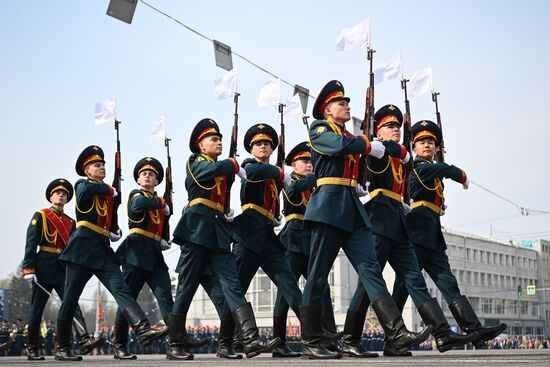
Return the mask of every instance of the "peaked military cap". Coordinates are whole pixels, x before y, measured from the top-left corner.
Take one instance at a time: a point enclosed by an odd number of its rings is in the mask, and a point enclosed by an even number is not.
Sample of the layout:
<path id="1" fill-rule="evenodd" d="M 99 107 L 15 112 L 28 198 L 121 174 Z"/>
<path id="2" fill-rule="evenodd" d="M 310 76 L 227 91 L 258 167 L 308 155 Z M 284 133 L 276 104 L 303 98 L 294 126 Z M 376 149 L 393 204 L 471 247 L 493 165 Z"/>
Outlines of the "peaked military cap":
<path id="1" fill-rule="evenodd" d="M 349 102 L 350 98 L 346 97 L 344 94 L 344 87 L 339 81 L 335 80 L 331 80 L 323 87 L 318 96 L 313 107 L 313 111 L 312 114 L 315 119 L 324 119 L 324 111 L 327 105 L 331 102 L 342 100 Z"/>
<path id="2" fill-rule="evenodd" d="M 273 150 L 278 146 L 278 136 L 276 132 L 270 125 L 262 123 L 254 125 L 248 129 L 244 137 L 244 147 L 246 151 L 250 153 L 253 144 L 262 141 L 267 141 L 271 143 Z"/>
<path id="3" fill-rule="evenodd" d="M 403 121 L 403 114 L 397 106 L 389 104 L 378 109 L 375 113 L 374 118 L 375 122 L 374 131 L 375 135 L 379 128 L 387 124 L 397 124 L 401 128 Z"/>
<path id="4" fill-rule="evenodd" d="M 295 146 L 287 155 L 284 162 L 286 165 L 291 166 L 293 162 L 300 159 L 305 160 L 311 160 L 311 147 L 309 142 L 304 141 Z"/>
<path id="5" fill-rule="evenodd" d="M 103 150 L 99 146 L 93 145 L 84 149 L 80 154 L 77 160 L 75 168 L 78 175 L 81 176 L 86 176 L 84 170 L 87 165 L 96 162 L 101 162 L 105 163 Z"/>
<path id="6" fill-rule="evenodd" d="M 440 129 L 438 125 L 431 121 L 427 120 L 423 120 L 414 124 L 411 128 L 411 132 L 413 143 L 419 140 L 426 138 L 430 138 L 435 140 L 436 146 L 439 146 L 442 140 L 442 134 Z"/>
<path id="7" fill-rule="evenodd" d="M 145 157 L 140 160 L 136 165 L 133 172 L 136 183 L 139 175 L 142 171 L 151 171 L 155 173 L 157 177 L 158 183 L 159 184 L 162 182 L 164 173 L 163 167 L 161 163 L 156 159 L 152 157 Z"/>
<path id="8" fill-rule="evenodd" d="M 72 184 L 69 181 L 62 178 L 60 178 L 53 180 L 47 187 L 45 193 L 46 199 L 51 202 L 50 198 L 53 193 L 57 191 L 65 191 L 67 194 L 67 202 L 68 202 L 72 199 L 74 192 Z"/>
<path id="9" fill-rule="evenodd" d="M 218 124 L 214 120 L 209 118 L 206 118 L 199 121 L 196 125 L 191 134 L 189 145 L 190 150 L 194 153 L 201 153 L 198 143 L 204 138 L 208 136 L 215 135 L 222 137 Z"/>

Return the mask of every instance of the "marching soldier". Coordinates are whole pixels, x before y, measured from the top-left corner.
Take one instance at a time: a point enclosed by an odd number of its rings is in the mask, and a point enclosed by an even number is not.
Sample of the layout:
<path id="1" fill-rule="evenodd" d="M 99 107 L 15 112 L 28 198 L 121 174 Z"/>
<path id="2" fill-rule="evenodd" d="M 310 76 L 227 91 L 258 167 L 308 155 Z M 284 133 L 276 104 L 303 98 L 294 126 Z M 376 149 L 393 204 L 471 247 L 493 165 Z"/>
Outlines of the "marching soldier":
<path id="1" fill-rule="evenodd" d="M 310 125 L 309 133 L 314 171 L 317 177 L 317 187 L 311 197 L 305 213 L 305 219 L 311 227 L 311 247 L 308 279 L 304 290 L 302 312 L 302 341 L 304 345 L 303 355 L 309 358 L 319 358 L 334 359 L 342 356 L 326 349 L 321 342 L 322 286 L 326 281 L 331 267 L 341 246 L 358 273 L 360 281 L 365 287 L 388 341 L 398 350 L 407 350 L 410 346 L 419 344 L 429 336 L 431 327 L 427 327 L 418 334 L 407 330 L 400 313 L 386 287 L 378 261 L 372 240 L 370 220 L 358 197 L 358 193 L 363 194 L 364 190 L 357 183 L 360 155 L 371 155 L 380 158 L 386 153 L 382 142 L 370 142 L 365 135 L 355 136 L 346 130 L 345 124 L 350 118 L 349 98 L 344 96 L 344 89 L 340 81 L 332 80 L 322 89 L 313 108 L 313 115 L 317 120 Z"/>
<path id="2" fill-rule="evenodd" d="M 316 181 L 315 176 L 312 172 L 311 153 L 309 142 L 301 142 L 290 151 L 285 159 L 285 164 L 292 167 L 293 171 L 291 175 L 292 182 L 289 186 L 282 190 L 284 207 L 285 225 L 279 234 L 279 238 L 285 249 L 288 261 L 297 282 L 301 276 L 307 277 L 310 248 L 309 229 L 304 224 L 304 214 Z M 286 323 L 289 306 L 282 292 L 278 290 L 274 308 L 273 325 L 273 336 L 280 337 L 283 342 L 273 350 L 273 357 L 298 357 L 302 354 L 292 351 L 286 344 Z M 335 334 L 336 328 L 329 286 L 327 281 L 323 303 L 323 311 L 322 324 L 324 329 Z"/>
<path id="3" fill-rule="evenodd" d="M 105 175 L 105 164 L 103 150 L 97 146 L 89 146 L 83 150 L 76 162 L 76 171 L 78 175 L 87 177 L 75 183 L 77 227 L 60 257 L 66 264 L 65 296 L 59 311 L 57 322 L 57 348 L 55 356 L 55 360 L 82 360 L 81 356 L 74 356 L 70 347 L 70 325 L 76 309 L 78 300 L 88 280 L 95 275 L 113 295 L 124 316 L 131 326 L 135 330 L 142 345 L 147 345 L 156 339 L 164 336 L 167 330 L 156 331 L 152 329 L 146 316 L 133 297 L 127 285 L 119 268 L 121 261 L 110 246 L 110 241 L 119 241 L 122 232 L 112 224 L 113 208 L 113 200 L 117 192 L 109 185 L 103 182 Z"/>
<path id="4" fill-rule="evenodd" d="M 53 180 L 47 187 L 45 194 L 46 198 L 51 204 L 51 208 L 45 208 L 35 212 L 28 227 L 25 254 L 22 266 L 23 277 L 32 283 L 32 292 L 28 323 L 27 351 L 29 360 L 44 360 L 39 351 L 39 343 L 40 323 L 49 295 L 40 286 L 50 292 L 55 289 L 60 298 L 64 298 L 65 264 L 59 261 L 59 256 L 68 242 L 70 236 L 76 228 L 74 220 L 64 213 L 64 206 L 73 198 L 73 188 L 70 182 L 61 178 Z M 80 352 L 87 355 L 102 341 L 93 339 L 88 332 L 80 307 L 77 305 L 75 314 L 78 324 L 75 323 L 75 330 L 84 329 L 79 338 Z"/>
<path id="5" fill-rule="evenodd" d="M 189 202 L 174 232 L 174 242 L 181 245 L 181 255 L 176 268 L 179 274 L 178 288 L 170 321 L 170 347 L 166 358 L 188 360 L 193 359 L 193 355 L 187 352 L 183 346 L 187 313 L 198 285 L 203 279 L 206 266 L 219 280 L 220 286 L 231 313 L 224 314 L 221 320 L 235 320 L 244 337 L 244 353 L 250 358 L 264 352 L 270 351 L 278 339 L 268 343 L 260 339 L 251 305 L 246 301 L 238 276 L 234 258 L 230 251 L 231 233 L 227 222 L 233 220 L 233 213 L 224 213 L 228 177 L 237 174 L 242 178 L 246 178 L 246 173 L 233 158 L 222 160 L 217 159 L 222 153 L 222 135 L 216 122 L 210 119 L 203 119 L 197 123 L 190 137 L 190 149 L 193 153 L 187 163 L 186 188 L 188 192 Z"/>
<path id="6" fill-rule="evenodd" d="M 442 138 L 441 130 L 434 122 L 425 120 L 416 123 L 411 130 L 416 157 L 410 183 L 411 195 L 413 200 L 411 213 L 406 216 L 406 222 L 416 254 L 420 268 L 425 270 L 435 283 L 448 304 L 450 310 L 461 329 L 469 335 L 475 335 L 472 339 L 473 345 L 477 348 L 482 348 L 487 341 L 496 337 L 506 330 L 507 325 L 503 323 L 493 327 L 483 327 L 466 296 L 462 296 L 455 277 L 451 270 L 448 258 L 446 254 L 446 244 L 441 229 L 440 217 L 443 213 L 444 205 L 444 192 L 443 178 L 449 178 L 463 185 L 464 189 L 468 189 L 469 183 L 466 173 L 456 166 L 433 162 L 434 157 L 441 144 Z M 405 279 L 401 276 L 397 276 L 394 285 L 393 296 L 398 306 L 403 309 L 408 296 L 408 290 L 405 285 Z"/>
<path id="7" fill-rule="evenodd" d="M 260 123 L 249 128 L 244 137 L 244 144 L 245 150 L 254 156 L 244 160 L 242 166 L 246 171 L 247 178 L 241 185 L 241 207 L 243 211 L 235 220 L 233 228 L 235 241 L 233 247 L 241 284 L 245 293 L 260 266 L 278 288 L 299 319 L 302 294 L 297 285 L 297 280 L 290 267 L 289 262 L 284 253 L 284 248 L 274 231 L 274 227 L 280 225 L 280 218 L 275 217 L 279 211 L 279 193 L 284 183 L 288 186 L 291 182 L 291 176 L 282 169 L 269 163 L 269 159 L 274 150 L 278 145 L 278 135 L 270 125 Z M 284 339 L 277 346 L 284 349 Z M 278 337 L 283 335 L 274 335 Z"/>
<path id="8" fill-rule="evenodd" d="M 170 248 L 170 242 L 162 238 L 163 225 L 170 211 L 163 198 L 158 196 L 154 188 L 162 182 L 164 174 L 163 165 L 156 159 L 149 156 L 140 160 L 136 165 L 133 172 L 134 178 L 140 187 L 130 193 L 128 201 L 128 220 L 130 233 L 117 250 L 116 254 L 123 260 L 123 271 L 125 280 L 134 298 L 137 298 L 145 283 L 149 285 L 157 300 L 161 314 L 167 326 L 169 323 L 168 317 L 173 307 L 173 302 L 171 290 L 171 282 L 167 266 L 161 252 Z M 136 359 L 137 357 L 128 353 L 127 347 L 129 325 L 119 307 L 115 320 L 114 339 L 114 359 Z M 208 340 L 203 340 L 198 346 L 194 338 L 188 337 L 185 342 L 191 347 L 195 347 L 205 344 Z"/>
<path id="9" fill-rule="evenodd" d="M 419 269 L 413 247 L 408 238 L 405 227 L 403 195 L 407 179 L 404 165 L 409 161 L 410 156 L 405 146 L 399 144 L 403 119 L 400 109 L 390 104 L 380 108 L 374 115 L 375 122 L 374 131 L 378 140 L 385 146 L 385 154 L 380 158 L 369 156 L 367 160 L 367 169 L 370 174 L 370 200 L 364 205 L 373 227 L 373 240 L 381 270 L 388 262 L 397 274 L 404 279 L 406 288 L 409 292 L 425 324 L 432 326 L 435 339 L 440 352 L 447 351 L 453 347 L 466 344 L 473 339 L 474 335 L 460 335 L 452 331 L 436 299 L 430 296 L 424 278 Z M 359 283 L 346 316 L 343 352 L 353 357 L 369 357 L 374 354 L 363 349 L 361 344 L 362 328 L 370 302 L 367 292 L 361 283 Z M 384 349 L 384 356 L 404 355 L 397 352 L 391 342 L 386 342 Z"/>

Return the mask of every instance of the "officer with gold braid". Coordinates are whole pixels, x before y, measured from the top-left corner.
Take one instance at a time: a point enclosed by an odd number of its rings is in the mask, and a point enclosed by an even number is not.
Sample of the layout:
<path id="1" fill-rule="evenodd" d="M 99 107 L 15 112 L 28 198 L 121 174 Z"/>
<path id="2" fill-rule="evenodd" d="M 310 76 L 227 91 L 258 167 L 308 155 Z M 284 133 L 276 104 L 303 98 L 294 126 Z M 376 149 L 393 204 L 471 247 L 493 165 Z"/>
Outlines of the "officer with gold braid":
<path id="1" fill-rule="evenodd" d="M 189 201 L 175 229 L 173 242 L 181 245 L 181 253 L 176 270 L 179 274 L 178 285 L 173 311 L 170 321 L 170 347 L 166 358 L 177 360 L 192 360 L 194 355 L 185 351 L 184 340 L 187 313 L 198 286 L 205 278 L 205 270 L 209 269 L 218 281 L 228 306 L 227 312 L 221 315 L 222 324 L 231 324 L 230 328 L 219 327 L 227 334 L 233 334 L 235 322 L 244 337 L 244 353 L 250 358 L 271 350 L 274 344 L 261 341 L 251 305 L 246 300 L 238 276 L 235 261 L 230 249 L 231 235 L 229 224 L 233 219 L 233 211 L 224 212 L 225 203 L 229 187 L 227 183 L 233 174 L 246 179 L 246 173 L 233 158 L 217 160 L 222 153 L 222 135 L 217 124 L 214 120 L 206 118 L 198 122 L 191 135 L 189 146 L 193 153 L 187 163 L 187 177 L 185 182 Z M 229 354 L 226 347 L 224 353 L 218 355 L 225 358 L 238 358 L 231 349 Z"/>
<path id="2" fill-rule="evenodd" d="M 400 312 L 387 290 L 372 240 L 371 223 L 358 197 L 366 192 L 357 182 L 361 155 L 369 155 L 381 158 L 385 153 L 385 146 L 380 142 L 370 142 L 365 135 L 355 136 L 346 130 L 345 123 L 351 119 L 349 103 L 350 99 L 344 95 L 344 88 L 339 81 L 333 80 L 326 84 L 319 94 L 313 109 L 313 115 L 316 119 L 309 128 L 309 133 L 314 171 L 317 178 L 317 187 L 311 197 L 305 213 L 305 220 L 311 228 L 311 241 L 308 277 L 304 291 L 302 311 L 302 342 L 304 346 L 303 355 L 309 358 L 320 359 L 334 359 L 342 356 L 326 349 L 321 340 L 322 331 L 321 324 L 323 296 L 322 285 L 325 283 L 338 252 L 342 248 L 358 274 L 360 282 L 366 289 L 374 310 L 387 337 L 399 350 L 406 350 L 409 346 L 419 344 L 429 336 L 430 326 L 417 334 L 407 330 Z"/>
<path id="3" fill-rule="evenodd" d="M 170 324 L 168 319 L 173 307 L 173 302 L 171 290 L 171 281 L 162 251 L 170 249 L 170 242 L 162 238 L 164 222 L 171 211 L 162 198 L 157 195 L 155 187 L 163 181 L 164 171 L 162 164 L 156 159 L 152 157 L 146 157 L 137 162 L 133 172 L 134 179 L 141 188 L 132 191 L 129 195 L 127 208 L 130 233 L 118 248 L 116 253 L 124 262 L 122 267 L 125 281 L 136 300 L 146 282 L 158 301 L 160 312 L 166 325 Z M 116 315 L 113 345 L 115 359 L 136 359 L 137 357 L 128 353 L 127 347 L 128 339 L 128 324 L 119 307 Z M 187 336 L 188 343 L 194 347 L 204 345 L 208 340 L 204 339 L 201 344 L 197 345 L 192 337 Z"/>
<path id="4" fill-rule="evenodd" d="M 32 282 L 32 291 L 28 322 L 27 355 L 29 360 L 44 360 L 39 351 L 39 344 L 40 323 L 49 295 L 37 285 L 37 283 L 51 293 L 54 288 L 60 298 L 64 298 L 65 264 L 59 261 L 59 256 L 65 247 L 76 227 L 74 220 L 64 213 L 64 205 L 73 198 L 73 188 L 70 182 L 62 178 L 51 181 L 46 189 L 45 196 L 52 206 L 40 210 L 34 213 L 27 230 L 27 236 L 24 259 L 22 265 L 22 273 L 24 278 Z M 75 325 L 75 329 L 80 333 L 79 339 L 80 351 L 84 355 L 90 353 L 102 341 L 93 339 L 88 332 L 80 307 L 77 305 L 75 316 L 79 325 Z"/>
<path id="5" fill-rule="evenodd" d="M 119 267 L 122 262 L 110 246 L 110 241 L 119 241 L 122 232 L 112 223 L 113 207 L 113 201 L 116 191 L 109 185 L 103 182 L 105 175 L 105 163 L 103 150 L 97 146 L 89 146 L 82 151 L 76 162 L 76 173 L 87 178 L 76 181 L 75 187 L 77 227 L 60 257 L 66 264 L 65 297 L 58 313 L 57 326 L 57 348 L 55 356 L 56 360 L 82 360 L 82 357 L 73 355 L 70 345 L 70 325 L 75 312 L 78 300 L 88 280 L 94 275 L 98 278 L 114 297 L 124 316 L 138 336 L 140 343 L 145 346 L 166 334 L 166 330 L 156 331 L 152 329 L 146 315 L 134 299 Z"/>
<path id="6" fill-rule="evenodd" d="M 285 253 L 289 261 L 290 266 L 297 281 L 302 276 L 307 279 L 310 248 L 310 235 L 309 228 L 304 225 L 304 215 L 312 192 L 316 184 L 316 178 L 312 171 L 310 143 L 302 142 L 295 146 L 287 155 L 284 162 L 287 166 L 291 166 L 293 170 L 291 174 L 292 182 L 282 190 L 284 207 L 283 212 L 285 216 L 285 224 L 278 236 L 285 249 Z M 284 342 L 286 339 L 286 323 L 289 306 L 282 292 L 278 289 L 273 314 L 273 336 L 280 337 Z M 324 329 L 333 333 L 337 333 L 330 295 L 330 289 L 327 281 L 324 291 L 322 324 Z M 283 343 L 273 350 L 273 357 L 297 357 L 302 355 L 291 350 L 285 343 Z"/>
<path id="7" fill-rule="evenodd" d="M 406 183 L 405 165 L 411 158 L 405 146 L 399 144 L 403 119 L 402 112 L 393 104 L 382 106 L 375 114 L 374 132 L 377 138 L 385 147 L 385 154 L 380 158 L 369 156 L 367 162 L 370 183 L 369 187 L 370 199 L 365 205 L 365 209 L 373 226 L 373 240 L 379 263 L 382 270 L 388 262 L 397 274 L 404 279 L 406 287 L 412 298 L 425 324 L 433 326 L 433 331 L 439 351 L 443 352 L 457 346 L 467 344 L 473 337 L 452 332 L 436 299 L 430 296 L 423 276 L 419 270 L 413 247 L 409 240 L 405 227 L 405 215 L 406 203 L 403 203 L 403 195 Z M 360 282 L 351 301 L 346 317 L 343 352 L 354 357 L 369 357 L 374 354 L 363 349 L 361 342 L 362 328 L 370 302 L 367 292 Z M 406 352 L 398 353 L 395 347 L 390 341 L 385 341 L 384 356 L 406 355 Z"/>
<path id="8" fill-rule="evenodd" d="M 442 136 L 440 128 L 432 121 L 424 120 L 416 123 L 411 129 L 415 153 L 414 168 L 410 176 L 410 184 L 411 196 L 413 200 L 411 213 L 406 216 L 406 222 L 418 261 L 420 271 L 424 269 L 434 282 L 442 294 L 460 328 L 472 337 L 471 343 L 477 348 L 482 348 L 487 341 L 496 337 L 506 330 L 507 324 L 501 323 L 492 327 L 483 327 L 466 296 L 462 295 L 455 277 L 451 270 L 448 258 L 446 254 L 446 244 L 441 229 L 440 217 L 443 213 L 444 205 L 444 191 L 443 178 L 449 178 L 461 184 L 466 190 L 470 184 L 465 172 L 456 166 L 443 163 L 434 163 L 433 159 L 440 147 Z M 403 276 L 397 274 L 393 290 L 393 296 L 398 306 L 403 309 L 409 293 Z"/>

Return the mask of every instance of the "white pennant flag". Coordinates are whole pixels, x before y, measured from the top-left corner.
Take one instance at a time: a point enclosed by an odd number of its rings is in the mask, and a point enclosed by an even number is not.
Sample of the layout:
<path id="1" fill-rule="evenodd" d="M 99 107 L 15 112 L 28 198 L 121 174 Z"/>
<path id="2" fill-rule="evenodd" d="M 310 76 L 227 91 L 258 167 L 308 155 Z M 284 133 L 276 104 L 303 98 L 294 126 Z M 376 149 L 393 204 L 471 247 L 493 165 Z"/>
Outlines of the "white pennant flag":
<path id="1" fill-rule="evenodd" d="M 278 104 L 281 100 L 281 90 L 280 79 L 274 79 L 265 83 L 261 88 L 257 103 L 259 107 L 265 107 Z"/>
<path id="2" fill-rule="evenodd" d="M 286 105 L 283 110 L 283 116 L 285 120 L 301 119 L 303 115 L 303 111 L 299 94 L 298 93 L 286 101 Z"/>
<path id="3" fill-rule="evenodd" d="M 425 69 L 419 70 L 413 73 L 408 84 L 408 96 L 412 98 L 432 91 L 433 89 L 432 72 L 430 67 Z"/>
<path id="4" fill-rule="evenodd" d="M 152 126 L 150 142 L 148 143 L 157 142 L 165 139 L 166 135 L 166 127 L 165 116 L 161 115 L 158 119 L 153 122 Z"/>
<path id="5" fill-rule="evenodd" d="M 380 84 L 386 80 L 393 79 L 397 77 L 401 74 L 402 67 L 401 66 L 401 57 L 399 51 L 390 56 L 386 59 L 380 62 L 374 61 L 375 65 L 373 71 L 375 80 L 375 84 Z"/>
<path id="6" fill-rule="evenodd" d="M 234 68 L 226 73 L 222 78 L 215 81 L 215 89 L 214 96 L 219 100 L 231 97 L 234 95 L 237 89 L 237 70 Z"/>
<path id="7" fill-rule="evenodd" d="M 341 29 L 338 38 L 336 42 L 336 51 L 345 51 L 358 48 L 367 48 L 370 44 L 370 19 L 359 23 L 353 27 Z"/>
<path id="8" fill-rule="evenodd" d="M 109 122 L 113 122 L 116 118 L 116 101 L 114 95 L 112 98 L 95 104 L 94 114 L 95 126 L 99 126 L 105 123 Z"/>

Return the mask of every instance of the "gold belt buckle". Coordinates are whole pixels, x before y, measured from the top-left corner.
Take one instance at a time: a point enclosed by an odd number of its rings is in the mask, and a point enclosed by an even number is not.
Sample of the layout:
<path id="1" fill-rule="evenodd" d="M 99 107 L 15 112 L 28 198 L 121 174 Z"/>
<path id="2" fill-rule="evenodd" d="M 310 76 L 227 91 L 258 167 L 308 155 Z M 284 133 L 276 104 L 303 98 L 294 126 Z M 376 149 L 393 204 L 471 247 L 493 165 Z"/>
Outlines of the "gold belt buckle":
<path id="1" fill-rule="evenodd" d="M 153 238 L 155 241 L 159 241 L 161 240 L 161 236 L 157 234 L 154 234 Z"/>
<path id="2" fill-rule="evenodd" d="M 218 212 L 223 212 L 223 209 L 220 203 L 218 202 L 216 202 L 216 210 L 220 211 Z"/>
<path id="3" fill-rule="evenodd" d="M 352 180 L 351 178 L 350 183 L 352 187 L 357 187 L 357 180 L 353 179 Z"/>
<path id="4" fill-rule="evenodd" d="M 58 254 L 60 254 L 62 251 L 62 249 L 58 248 L 54 251 Z"/>

